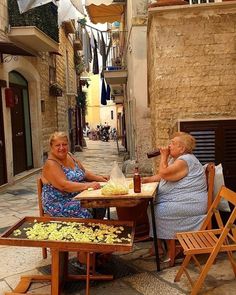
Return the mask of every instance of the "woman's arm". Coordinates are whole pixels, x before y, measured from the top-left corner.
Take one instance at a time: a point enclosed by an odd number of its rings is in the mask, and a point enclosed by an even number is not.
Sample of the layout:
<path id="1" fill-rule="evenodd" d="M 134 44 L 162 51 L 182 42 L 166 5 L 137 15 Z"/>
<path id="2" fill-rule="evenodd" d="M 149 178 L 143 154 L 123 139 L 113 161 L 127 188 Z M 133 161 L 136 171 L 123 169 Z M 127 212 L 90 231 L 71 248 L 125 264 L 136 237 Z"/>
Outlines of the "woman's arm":
<path id="1" fill-rule="evenodd" d="M 161 178 L 159 174 L 154 175 L 149 177 L 143 177 L 142 179 L 142 183 L 145 183 L 158 182 L 162 179 Z"/>
<path id="2" fill-rule="evenodd" d="M 181 160 L 175 160 L 174 163 L 167 166 L 163 165 L 162 166 L 160 162 L 159 174 L 162 179 L 169 181 L 177 181 L 187 176 L 188 172 L 188 167 L 187 163 L 183 160 L 179 159 Z"/>
<path id="3" fill-rule="evenodd" d="M 100 184 L 97 182 L 86 182 L 82 183 L 78 182 L 73 182 L 68 180 L 61 167 L 57 162 L 51 161 L 46 161 L 45 165 L 44 165 L 42 173 L 43 179 L 44 180 L 59 190 L 67 192 L 77 192 L 85 190 L 89 188 L 97 189 L 100 188 Z"/>
<path id="4" fill-rule="evenodd" d="M 107 182 L 109 178 L 108 176 L 97 175 L 87 170 L 85 170 L 85 179 L 89 181 Z"/>

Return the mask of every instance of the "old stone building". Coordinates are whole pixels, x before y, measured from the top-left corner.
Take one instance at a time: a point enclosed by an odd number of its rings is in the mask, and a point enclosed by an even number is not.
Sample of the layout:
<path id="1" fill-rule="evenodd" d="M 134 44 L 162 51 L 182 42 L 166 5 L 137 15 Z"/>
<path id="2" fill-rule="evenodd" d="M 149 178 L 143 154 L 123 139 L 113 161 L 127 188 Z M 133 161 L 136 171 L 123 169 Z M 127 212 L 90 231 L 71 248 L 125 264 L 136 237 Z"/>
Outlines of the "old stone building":
<path id="1" fill-rule="evenodd" d="M 202 163 L 212 161 L 217 164 L 222 163 L 224 171 L 225 181 L 230 188 L 236 189 L 235 183 L 236 173 L 235 169 L 236 153 L 236 90 L 235 79 L 236 65 L 235 61 L 236 51 L 235 47 L 236 29 L 236 7 L 234 2 L 224 2 L 201 5 L 186 5 L 150 8 L 149 12 L 148 37 L 148 70 L 149 92 L 151 115 L 153 146 L 166 145 L 174 131 L 181 130 L 192 133 L 197 139 L 196 155 Z"/>
<path id="2" fill-rule="evenodd" d="M 13 182 L 20 176 L 41 167 L 49 149 L 48 142 L 49 135 L 54 131 L 59 130 L 67 132 L 75 146 L 78 135 L 76 131 L 78 126 L 77 114 L 78 110 L 76 99 L 77 93 L 77 86 L 74 59 L 75 21 L 68 19 L 62 19 L 59 23 L 57 3 L 53 1 L 47 4 L 29 10 L 21 14 L 16 0 L 0 0 L 0 85 L 1 89 L 0 98 L 0 185 Z"/>

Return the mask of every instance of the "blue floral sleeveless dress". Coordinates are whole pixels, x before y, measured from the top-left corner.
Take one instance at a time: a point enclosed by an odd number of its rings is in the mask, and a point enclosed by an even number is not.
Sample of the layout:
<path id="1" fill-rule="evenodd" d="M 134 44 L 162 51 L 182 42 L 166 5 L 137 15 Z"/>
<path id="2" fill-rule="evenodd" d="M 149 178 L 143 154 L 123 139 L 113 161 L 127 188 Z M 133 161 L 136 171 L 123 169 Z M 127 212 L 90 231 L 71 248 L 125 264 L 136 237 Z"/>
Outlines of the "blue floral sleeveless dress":
<path id="1" fill-rule="evenodd" d="M 44 212 L 51 216 L 60 217 L 65 217 L 88 218 L 92 218 L 91 214 L 86 208 L 82 208 L 79 200 L 73 200 L 73 197 L 79 193 L 74 192 L 72 193 L 68 192 L 64 192 L 57 189 L 50 184 L 43 184 L 42 193 L 42 200 Z M 75 165 L 74 169 L 66 167 L 60 164 L 55 160 L 51 159 L 47 159 L 55 161 L 60 165 L 68 180 L 75 182 L 83 182 L 85 178 L 85 174 L 83 170 L 78 166 L 77 162 L 74 161 Z"/>

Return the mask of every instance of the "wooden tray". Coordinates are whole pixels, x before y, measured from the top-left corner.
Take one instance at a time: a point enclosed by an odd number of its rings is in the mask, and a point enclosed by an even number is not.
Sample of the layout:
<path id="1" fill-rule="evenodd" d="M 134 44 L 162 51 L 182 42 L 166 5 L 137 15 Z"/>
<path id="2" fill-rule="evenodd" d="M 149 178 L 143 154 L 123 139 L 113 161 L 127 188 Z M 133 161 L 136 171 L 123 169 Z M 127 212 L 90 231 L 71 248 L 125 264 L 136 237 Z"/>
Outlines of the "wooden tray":
<path id="1" fill-rule="evenodd" d="M 55 248 L 61 251 L 75 251 L 100 252 L 113 252 L 117 251 L 119 252 L 128 251 L 128 252 L 132 250 L 132 248 L 134 237 L 134 229 L 133 222 L 126 221 L 106 220 L 85 219 L 71 218 L 49 217 L 34 217 L 25 217 L 23 218 L 0 236 L 0 245 L 22 246 L 35 247 Z M 23 233 L 19 236 L 14 236 L 13 234 L 14 230 L 21 229 L 29 227 L 29 223 L 34 223 L 35 221 L 40 222 L 48 223 L 49 222 L 73 222 L 82 223 L 89 227 L 89 223 L 98 224 L 105 224 L 111 226 L 120 226 L 124 227 L 124 232 L 126 236 L 130 234 L 131 238 L 130 242 L 125 241 L 110 244 L 103 242 L 93 243 L 95 242 L 82 242 L 64 241 L 42 240 L 36 240 L 28 239 Z"/>

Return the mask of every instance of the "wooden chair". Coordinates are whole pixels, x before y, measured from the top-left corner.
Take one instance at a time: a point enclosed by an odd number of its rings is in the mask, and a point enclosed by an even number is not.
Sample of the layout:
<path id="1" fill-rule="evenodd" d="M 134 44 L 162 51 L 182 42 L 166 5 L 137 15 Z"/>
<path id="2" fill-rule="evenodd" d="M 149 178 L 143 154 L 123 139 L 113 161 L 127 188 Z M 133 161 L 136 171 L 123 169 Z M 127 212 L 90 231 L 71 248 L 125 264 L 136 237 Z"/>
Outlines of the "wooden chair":
<path id="1" fill-rule="evenodd" d="M 38 201 L 39 213 L 40 217 L 46 216 L 50 216 L 48 214 L 44 212 L 42 204 L 42 187 L 43 185 L 42 180 L 43 179 L 39 178 L 37 180 L 37 187 L 38 197 Z M 42 248 L 42 251 L 43 259 L 46 259 L 47 257 L 47 250 L 46 248 Z"/>
<path id="2" fill-rule="evenodd" d="M 224 185 L 222 187 L 213 203 L 201 228 L 199 231 L 177 233 L 177 238 L 184 250 L 185 258 L 175 278 L 175 282 L 179 281 L 184 271 L 192 286 L 191 295 L 197 295 L 205 279 L 210 268 L 214 262 L 219 252 L 226 252 L 227 254 L 236 278 L 236 262 L 231 251 L 236 251 L 236 226 L 234 223 L 236 219 L 236 193 L 228 189 Z M 232 204 L 233 209 L 224 227 L 219 211 L 217 208 L 222 197 Z M 188 272 L 187 268 L 191 260 L 192 258 L 198 267 L 199 267 L 200 271 L 199 275 L 195 281 L 193 282 Z M 198 258 L 200 254 L 207 254 L 208 256 L 206 262 L 203 266 L 199 264 Z M 210 223 L 214 215 L 218 225 L 218 229 L 207 229 Z"/>
<path id="3" fill-rule="evenodd" d="M 205 171 L 207 183 L 208 197 L 208 203 L 207 210 L 209 210 L 213 200 L 214 183 L 215 171 L 215 164 L 213 163 L 208 163 Z M 177 254 L 182 251 L 181 246 L 178 244 L 177 244 L 175 239 L 171 240 L 170 239 L 168 243 L 170 260 L 169 266 L 174 266 L 175 262 L 176 254 Z M 209 222 L 208 226 L 208 230 L 212 228 L 212 222 Z"/>

